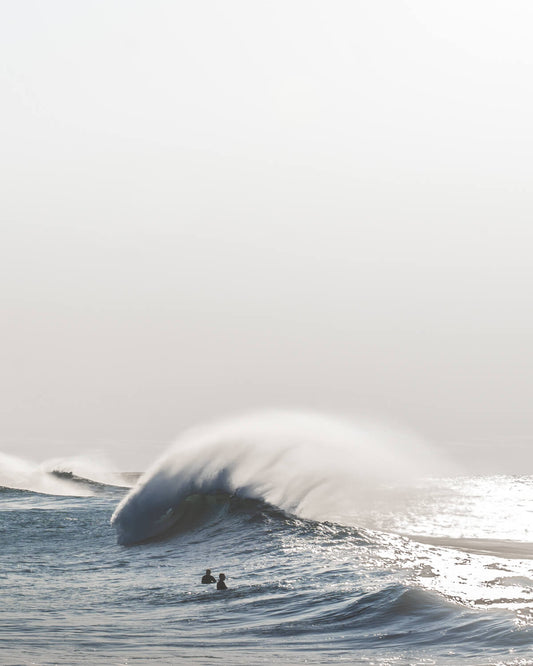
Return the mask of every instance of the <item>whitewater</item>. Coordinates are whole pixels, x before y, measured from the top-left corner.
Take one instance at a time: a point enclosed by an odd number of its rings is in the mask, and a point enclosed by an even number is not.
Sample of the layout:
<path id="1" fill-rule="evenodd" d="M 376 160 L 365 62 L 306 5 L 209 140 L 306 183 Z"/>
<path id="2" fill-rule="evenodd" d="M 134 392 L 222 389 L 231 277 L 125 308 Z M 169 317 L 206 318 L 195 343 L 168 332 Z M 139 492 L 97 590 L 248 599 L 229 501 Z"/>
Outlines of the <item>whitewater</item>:
<path id="1" fill-rule="evenodd" d="M 270 412 L 245 416 L 187 430 L 144 473 L 126 474 L 93 457 L 63 458 L 36 463 L 0 453 L 0 578 L 3 592 L 0 613 L 0 660 L 1 664 L 197 664 L 326 663 L 417 665 L 526 666 L 533 663 L 533 476 L 469 474 L 418 437 L 392 428 L 310 413 Z M 227 592 L 200 582 L 206 568 L 227 575 Z"/>

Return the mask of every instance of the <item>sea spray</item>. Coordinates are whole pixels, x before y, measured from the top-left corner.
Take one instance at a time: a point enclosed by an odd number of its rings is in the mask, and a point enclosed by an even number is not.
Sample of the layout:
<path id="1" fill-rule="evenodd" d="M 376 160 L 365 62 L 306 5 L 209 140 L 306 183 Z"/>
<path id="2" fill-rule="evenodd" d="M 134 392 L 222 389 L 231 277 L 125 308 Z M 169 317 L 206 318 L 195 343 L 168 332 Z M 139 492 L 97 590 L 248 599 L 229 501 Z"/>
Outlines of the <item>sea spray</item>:
<path id="1" fill-rule="evenodd" d="M 0 486 L 54 495 L 91 495 L 92 491 L 87 487 L 77 486 L 65 479 L 55 477 L 38 464 L 18 457 L 0 453 Z"/>
<path id="2" fill-rule="evenodd" d="M 121 543 L 132 543 L 146 540 L 160 535 L 175 525 L 180 503 L 192 494 L 206 494 L 220 492 L 258 499 L 304 518 L 335 521 L 356 524 L 358 508 L 369 501 L 385 484 L 399 481 L 406 483 L 437 468 L 443 469 L 443 459 L 418 438 L 408 434 L 373 424 L 356 424 L 347 420 L 313 413 L 265 412 L 241 417 L 187 431 L 154 464 L 120 503 L 111 518 Z"/>

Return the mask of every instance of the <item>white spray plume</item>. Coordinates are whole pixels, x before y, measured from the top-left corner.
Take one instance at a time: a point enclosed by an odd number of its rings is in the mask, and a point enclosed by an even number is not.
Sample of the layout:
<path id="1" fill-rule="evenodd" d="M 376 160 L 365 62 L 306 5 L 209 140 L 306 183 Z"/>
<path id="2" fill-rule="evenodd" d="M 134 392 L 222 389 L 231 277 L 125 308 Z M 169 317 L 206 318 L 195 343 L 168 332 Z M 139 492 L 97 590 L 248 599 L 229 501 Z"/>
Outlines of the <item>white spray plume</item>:
<path id="1" fill-rule="evenodd" d="M 443 461 L 436 453 L 415 436 L 377 425 L 361 424 L 314 413 L 264 412 L 225 421 L 186 432 L 155 462 L 118 506 L 112 518 L 121 542 L 127 543 L 143 540 L 156 535 L 167 527 L 165 518 L 189 494 L 222 491 L 259 499 L 305 518 L 353 522 L 359 504 L 368 499 L 380 484 L 400 481 L 405 484 L 410 480 L 436 471 L 443 472 Z"/>

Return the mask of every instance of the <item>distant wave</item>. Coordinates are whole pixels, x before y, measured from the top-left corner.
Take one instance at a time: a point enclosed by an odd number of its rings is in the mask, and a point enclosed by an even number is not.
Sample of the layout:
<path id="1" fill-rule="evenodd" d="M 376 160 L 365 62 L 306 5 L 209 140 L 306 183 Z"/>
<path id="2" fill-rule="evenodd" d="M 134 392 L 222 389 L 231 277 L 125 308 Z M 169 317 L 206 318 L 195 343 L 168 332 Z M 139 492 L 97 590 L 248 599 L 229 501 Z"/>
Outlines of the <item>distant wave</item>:
<path id="1" fill-rule="evenodd" d="M 39 465 L 41 469 L 56 476 L 76 483 L 83 482 L 88 483 L 94 487 L 100 486 L 108 486 L 131 487 L 133 482 L 130 475 L 121 473 L 115 470 L 111 463 L 100 455 L 95 454 L 91 455 L 84 455 L 72 457 L 50 459 Z"/>
<path id="2" fill-rule="evenodd" d="M 334 521 L 355 524 L 358 504 L 369 502 L 381 483 L 399 478 L 403 481 L 429 472 L 433 465 L 444 464 L 436 454 L 415 438 L 402 433 L 371 425 L 358 425 L 335 418 L 305 413 L 272 412 L 247 416 L 187 432 L 140 478 L 137 484 L 120 503 L 110 520 L 116 528 L 119 542 L 126 544 L 144 541 L 165 533 L 175 524 L 183 502 L 195 495 L 206 496 L 221 493 L 231 496 L 258 500 L 304 518 Z"/>
<path id="3" fill-rule="evenodd" d="M 37 463 L 11 455 L 0 453 L 0 486 L 8 488 L 55 495 L 89 496 L 106 486 L 130 487 L 131 483 L 124 477 L 111 469 L 109 464 L 96 458 L 84 457 L 65 458 L 49 460 L 42 463 Z"/>
<path id="4" fill-rule="evenodd" d="M 123 480 L 119 477 L 112 483 L 105 483 L 88 478 L 76 475 L 72 471 L 58 470 L 53 469 L 48 473 L 59 479 L 65 480 L 73 484 L 77 484 L 86 486 L 90 489 L 97 490 L 112 487 L 121 488 L 126 486 L 125 480 Z"/>

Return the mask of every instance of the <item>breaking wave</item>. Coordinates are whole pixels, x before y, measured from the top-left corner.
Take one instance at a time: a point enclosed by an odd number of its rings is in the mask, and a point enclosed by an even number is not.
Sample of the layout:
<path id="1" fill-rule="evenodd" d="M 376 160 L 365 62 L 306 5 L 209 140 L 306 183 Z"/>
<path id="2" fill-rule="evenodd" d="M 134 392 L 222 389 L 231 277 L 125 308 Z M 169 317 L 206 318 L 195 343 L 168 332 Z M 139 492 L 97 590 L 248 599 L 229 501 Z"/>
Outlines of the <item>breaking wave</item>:
<path id="1" fill-rule="evenodd" d="M 112 486 L 129 487 L 131 485 L 124 476 L 113 470 L 111 465 L 106 461 L 97 457 L 85 457 L 59 458 L 37 463 L 16 456 L 0 453 L 0 487 L 22 490 L 53 495 L 78 496 L 90 496 L 103 487 Z"/>
<path id="2" fill-rule="evenodd" d="M 414 436 L 369 424 L 359 425 L 341 419 L 306 413 L 270 412 L 243 417 L 186 432 L 177 441 L 139 480 L 137 484 L 119 504 L 111 520 L 117 531 L 119 543 L 130 544 L 156 538 L 175 528 L 180 519 L 184 504 L 192 497 L 221 494 L 260 501 L 300 517 L 320 521 L 328 520 L 355 526 L 362 506 L 368 506 L 384 484 L 399 481 L 406 483 L 445 465 L 440 455 Z"/>

